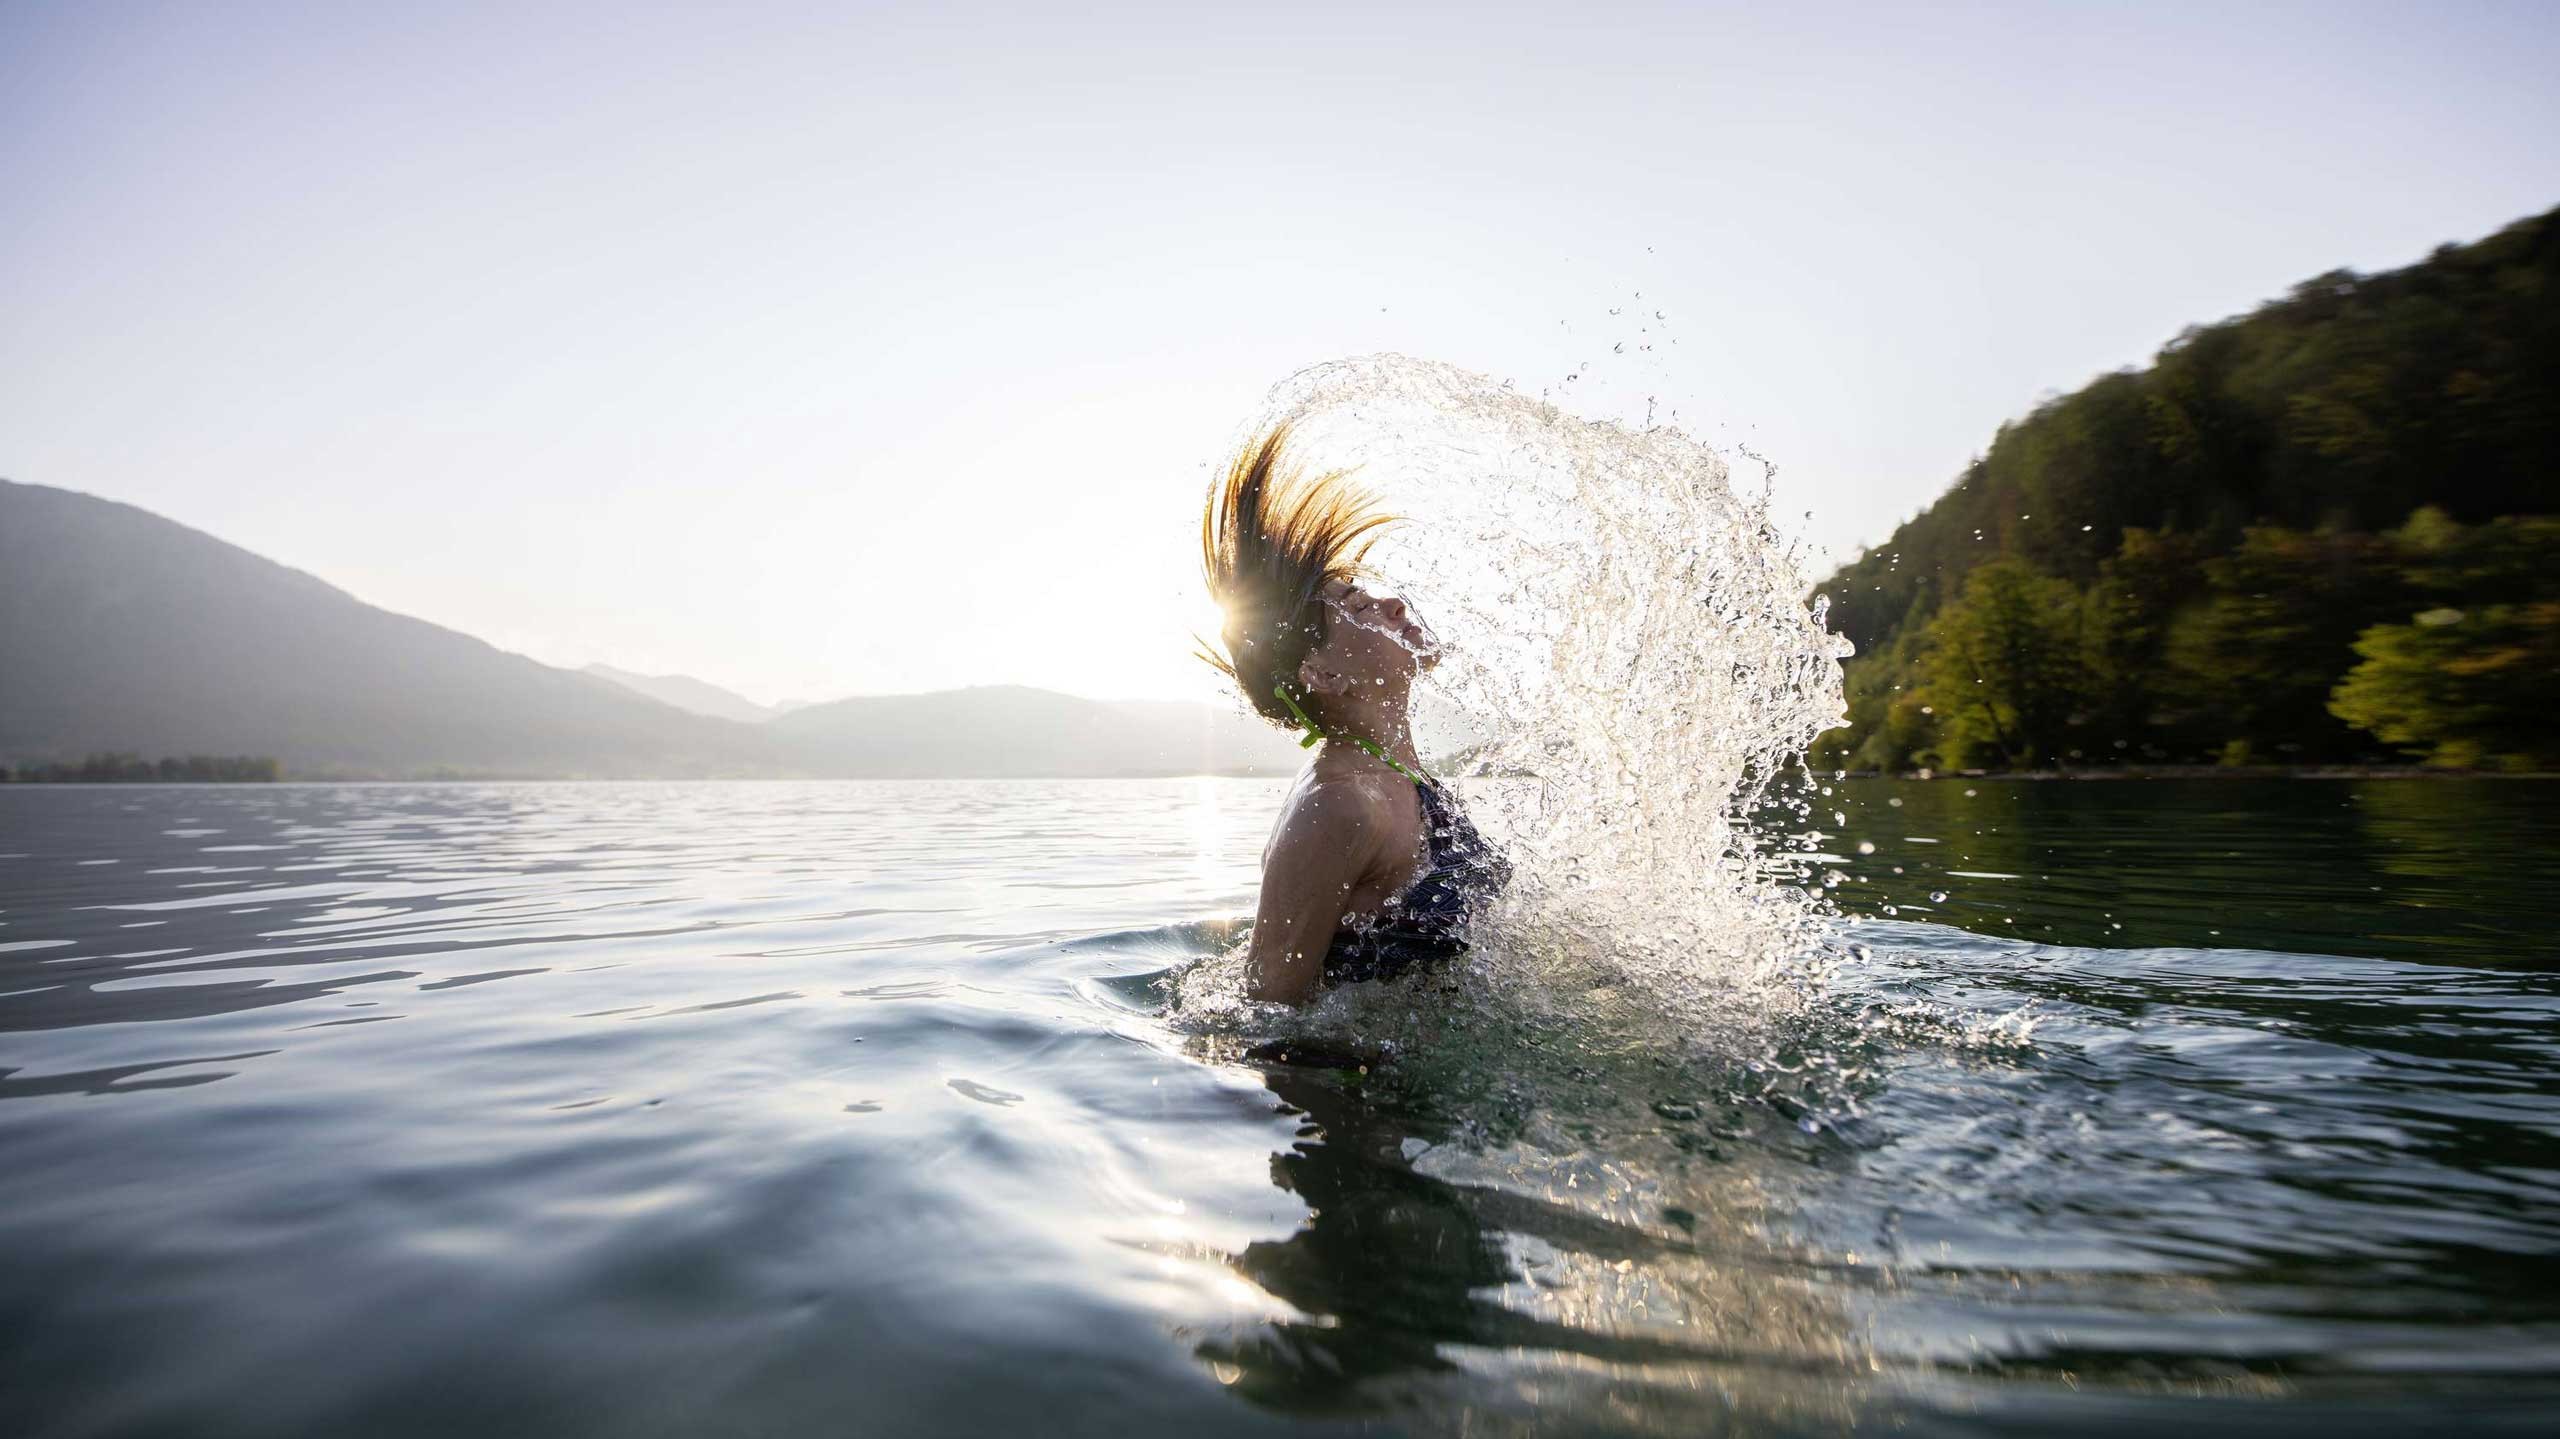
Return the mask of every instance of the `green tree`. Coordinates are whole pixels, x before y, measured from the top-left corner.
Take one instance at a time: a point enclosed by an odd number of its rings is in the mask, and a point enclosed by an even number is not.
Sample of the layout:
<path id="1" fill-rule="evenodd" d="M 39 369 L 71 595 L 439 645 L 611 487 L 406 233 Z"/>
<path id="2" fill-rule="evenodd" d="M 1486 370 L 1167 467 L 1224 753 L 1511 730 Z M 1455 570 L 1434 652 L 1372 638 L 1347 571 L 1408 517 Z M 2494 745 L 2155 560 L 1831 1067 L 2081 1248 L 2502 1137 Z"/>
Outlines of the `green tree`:
<path id="1" fill-rule="evenodd" d="M 2354 641 L 2368 626 L 2406 614 L 2407 593 L 2389 544 L 2374 535 L 2251 527 L 2237 549 L 2204 565 L 2210 597 L 2179 612 L 2166 635 L 2163 693 L 2176 721 L 2191 731 L 2241 747 L 2225 753 L 2292 762 L 2341 761 L 2371 756 L 2373 745 L 2329 712 L 2329 691 L 2355 662 Z"/>
<path id="2" fill-rule="evenodd" d="M 2080 595 L 2068 582 L 2042 575 L 2021 560 L 2006 557 L 1975 568 L 1929 626 L 1921 695 L 1938 728 L 1940 758 L 1951 765 L 1991 764 L 2006 768 L 2029 768 L 2054 761 L 2072 747 L 2083 684 L 2079 631 Z"/>
<path id="3" fill-rule="evenodd" d="M 2396 552 L 2401 572 L 2414 594 L 2451 604 L 2517 603 L 2560 597 L 2560 516 L 2507 517 L 2468 527 L 2454 522 L 2439 506 L 2422 506 L 2388 537 Z"/>
<path id="4" fill-rule="evenodd" d="M 2443 767 L 2530 770 L 2560 768 L 2560 730 L 2551 720 L 2560 710 L 2560 601 L 2423 611 L 2409 623 L 2368 628 L 2354 646 L 2362 659 L 2336 688 L 2329 707 L 2340 719 L 2421 755 L 2425 763 Z"/>
<path id="5" fill-rule="evenodd" d="M 2181 737 L 2163 709 L 2163 671 L 2171 623 L 2178 610 L 2197 596 L 2203 585 L 2197 542 L 2191 537 L 2131 526 L 2123 531 L 2120 548 L 2104 562 L 2081 604 L 2081 644 L 2088 718 L 2087 759 L 2166 759 L 2178 748 Z"/>

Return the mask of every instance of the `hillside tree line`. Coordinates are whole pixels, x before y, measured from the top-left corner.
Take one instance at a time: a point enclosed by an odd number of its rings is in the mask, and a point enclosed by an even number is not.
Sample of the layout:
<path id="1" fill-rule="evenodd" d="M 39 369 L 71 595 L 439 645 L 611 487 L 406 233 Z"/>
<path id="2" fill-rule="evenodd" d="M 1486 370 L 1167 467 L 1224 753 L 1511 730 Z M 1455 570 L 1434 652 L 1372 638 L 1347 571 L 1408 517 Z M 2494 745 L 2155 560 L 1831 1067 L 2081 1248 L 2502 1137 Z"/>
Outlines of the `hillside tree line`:
<path id="1" fill-rule="evenodd" d="M 2510 770 L 2560 769 L 2560 410 L 2560 210 L 2393 273 L 2322 275 L 2245 317 L 2183 333 L 2145 369 L 2110 374 L 2005 426 L 1947 494 L 1822 586 L 1832 620 L 1860 649 L 1847 668 L 1850 723 L 1818 744 L 1816 761 L 1855 769 L 2096 767 L 2134 763 L 2405 763 Z"/>
<path id="2" fill-rule="evenodd" d="M 14 768 L 0 767 L 0 783 L 215 783 L 276 782 L 282 777 L 279 762 L 272 757 L 195 755 L 162 757 L 154 761 L 130 752 L 100 752 L 74 762 L 36 762 Z"/>

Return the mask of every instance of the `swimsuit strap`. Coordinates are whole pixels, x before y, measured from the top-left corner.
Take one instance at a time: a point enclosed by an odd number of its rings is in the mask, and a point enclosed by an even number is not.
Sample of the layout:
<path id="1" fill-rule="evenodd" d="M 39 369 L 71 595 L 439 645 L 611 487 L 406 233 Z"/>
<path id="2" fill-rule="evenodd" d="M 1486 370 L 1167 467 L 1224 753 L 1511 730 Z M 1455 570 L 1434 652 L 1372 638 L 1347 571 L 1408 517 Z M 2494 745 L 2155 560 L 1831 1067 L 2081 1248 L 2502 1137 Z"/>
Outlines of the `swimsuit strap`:
<path id="1" fill-rule="evenodd" d="M 1427 824 L 1444 822 L 1448 816 L 1447 803 L 1437 784 L 1430 781 L 1416 780 L 1417 790 Z"/>

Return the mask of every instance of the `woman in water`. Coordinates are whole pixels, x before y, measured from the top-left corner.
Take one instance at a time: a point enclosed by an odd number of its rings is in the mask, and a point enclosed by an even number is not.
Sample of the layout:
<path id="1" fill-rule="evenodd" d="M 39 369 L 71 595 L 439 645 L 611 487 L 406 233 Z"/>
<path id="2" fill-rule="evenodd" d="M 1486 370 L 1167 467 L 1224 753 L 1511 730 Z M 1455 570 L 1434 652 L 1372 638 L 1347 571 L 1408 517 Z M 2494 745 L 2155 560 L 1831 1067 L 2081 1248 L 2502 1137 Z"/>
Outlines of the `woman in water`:
<path id="1" fill-rule="evenodd" d="M 1235 679 L 1249 704 L 1274 723 L 1308 730 L 1304 743 L 1322 745 L 1291 791 L 1263 858 L 1263 875 L 1247 960 L 1252 998 L 1299 1004 L 1319 985 L 1389 977 L 1465 950 L 1468 913 L 1508 881 L 1508 870 L 1438 784 L 1426 776 L 1410 735 L 1408 708 L 1413 678 L 1439 660 L 1437 641 L 1403 601 L 1368 586 L 1362 562 L 1376 532 L 1390 522 L 1337 472 L 1306 479 L 1284 465 L 1285 424 L 1245 448 L 1209 497 L 1202 525 L 1207 587 L 1223 611 L 1222 654 L 1203 652 L 1209 662 Z"/>

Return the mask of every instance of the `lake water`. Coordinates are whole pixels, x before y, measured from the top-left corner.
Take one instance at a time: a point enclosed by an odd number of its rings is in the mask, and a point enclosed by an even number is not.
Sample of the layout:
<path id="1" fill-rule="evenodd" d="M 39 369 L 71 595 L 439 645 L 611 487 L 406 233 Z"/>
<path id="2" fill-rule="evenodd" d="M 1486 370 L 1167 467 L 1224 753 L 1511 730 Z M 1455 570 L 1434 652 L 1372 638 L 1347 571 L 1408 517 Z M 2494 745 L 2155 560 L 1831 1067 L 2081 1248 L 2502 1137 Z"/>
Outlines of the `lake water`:
<path id="1" fill-rule="evenodd" d="M 1396 1004 L 1450 1007 L 1430 1041 L 1301 1048 L 1282 1064 L 1167 1017 L 1159 975 L 1213 952 L 1247 907 L 1278 784 L 1200 782 L 0 788 L 0 1431 L 13 1435 L 1067 1433 L 1976 1433 L 2397 1433 L 2450 1417 L 2474 1432 L 2552 1432 L 2560 1380 L 2560 789 L 2525 782 L 1847 783 L 1814 802 L 1839 964 L 1789 1039 L 1754 1052 L 1691 1053 L 1556 1025 L 1555 1006 L 1428 981 Z"/>

